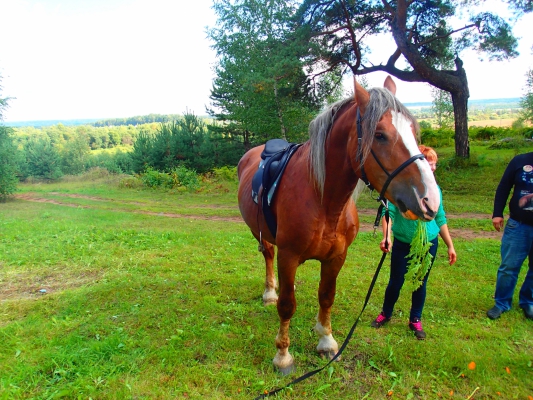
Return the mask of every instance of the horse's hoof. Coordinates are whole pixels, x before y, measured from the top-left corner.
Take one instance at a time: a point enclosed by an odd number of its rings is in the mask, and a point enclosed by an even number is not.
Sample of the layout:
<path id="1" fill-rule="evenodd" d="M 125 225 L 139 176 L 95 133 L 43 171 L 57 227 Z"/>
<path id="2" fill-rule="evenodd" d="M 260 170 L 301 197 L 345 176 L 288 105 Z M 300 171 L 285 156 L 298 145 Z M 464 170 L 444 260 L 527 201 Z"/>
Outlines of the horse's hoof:
<path id="1" fill-rule="evenodd" d="M 277 368 L 278 371 L 282 376 L 286 376 L 296 371 L 296 367 L 294 363 L 290 365 L 282 368 Z"/>
<path id="2" fill-rule="evenodd" d="M 276 305 L 277 303 L 277 299 L 266 299 L 268 300 L 263 300 L 263 304 L 266 308 L 266 306 Z"/>
<path id="3" fill-rule="evenodd" d="M 330 360 L 333 359 L 333 358 L 337 352 L 332 350 L 328 351 L 320 351 L 319 354 L 320 357 L 323 358 Z M 335 361 L 340 361 L 341 357 L 340 355 L 339 357 L 337 357 Z"/>
<path id="4" fill-rule="evenodd" d="M 265 290 L 262 297 L 264 306 L 272 305 L 276 305 L 277 303 L 278 297 L 277 293 L 273 290 Z"/>
<path id="5" fill-rule="evenodd" d="M 285 376 L 295 371 L 296 370 L 294 359 L 291 354 L 286 350 L 284 355 L 280 355 L 279 349 L 273 360 L 273 364 L 275 368 L 281 375 Z"/>

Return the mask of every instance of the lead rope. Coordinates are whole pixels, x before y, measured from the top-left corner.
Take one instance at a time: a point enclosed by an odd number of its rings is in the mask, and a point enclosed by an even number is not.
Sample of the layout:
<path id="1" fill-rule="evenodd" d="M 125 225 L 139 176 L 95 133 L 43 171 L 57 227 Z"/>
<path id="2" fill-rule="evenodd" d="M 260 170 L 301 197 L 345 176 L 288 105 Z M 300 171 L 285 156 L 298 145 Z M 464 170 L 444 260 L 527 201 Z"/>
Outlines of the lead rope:
<path id="1" fill-rule="evenodd" d="M 322 367 L 307 373 L 295 379 L 283 387 L 275 389 L 257 396 L 254 400 L 262 399 L 273 395 L 314 375 L 322 371 L 338 358 L 343 352 L 347 346 L 364 311 L 368 303 L 380 271 L 388 253 L 384 251 L 373 277 L 365 298 L 363 306 L 360 313 L 351 328 L 341 347 L 332 359 L 327 364 Z M 385 206 L 385 212 L 386 233 L 385 235 L 387 244 L 389 240 L 388 233 L 388 226 L 390 218 L 387 204 L 383 203 L 380 207 Z"/>

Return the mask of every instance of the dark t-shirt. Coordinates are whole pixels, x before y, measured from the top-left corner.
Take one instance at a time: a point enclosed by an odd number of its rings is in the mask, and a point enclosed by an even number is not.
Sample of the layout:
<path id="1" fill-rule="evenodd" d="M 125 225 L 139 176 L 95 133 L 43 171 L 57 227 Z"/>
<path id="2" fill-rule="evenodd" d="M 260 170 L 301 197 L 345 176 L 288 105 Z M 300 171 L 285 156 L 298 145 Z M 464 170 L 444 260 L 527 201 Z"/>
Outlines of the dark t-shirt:
<path id="1" fill-rule="evenodd" d="M 533 152 L 519 155 L 513 158 L 507 167 L 502 177 L 495 194 L 494 204 L 493 217 L 503 217 L 503 211 L 511 189 L 514 186 L 513 194 L 509 203 L 510 217 L 511 218 L 529 225 L 533 225 Z"/>

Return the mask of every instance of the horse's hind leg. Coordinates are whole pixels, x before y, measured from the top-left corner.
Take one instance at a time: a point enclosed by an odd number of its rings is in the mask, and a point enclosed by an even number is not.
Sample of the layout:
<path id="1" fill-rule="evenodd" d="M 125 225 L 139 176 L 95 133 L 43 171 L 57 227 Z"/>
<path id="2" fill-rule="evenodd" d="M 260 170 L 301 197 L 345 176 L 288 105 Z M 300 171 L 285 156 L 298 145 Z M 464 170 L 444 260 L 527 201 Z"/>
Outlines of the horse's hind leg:
<path id="1" fill-rule="evenodd" d="M 263 240 L 262 242 L 263 248 L 262 253 L 264 257 L 265 261 L 266 268 L 265 289 L 263 295 L 263 302 L 265 306 L 272 305 L 277 303 L 278 296 L 276 292 L 277 284 L 274 272 L 274 263 L 275 247 L 270 243 Z"/>
<path id="2" fill-rule="evenodd" d="M 279 288 L 279 299 L 277 303 L 277 308 L 280 321 L 280 325 L 276 339 L 277 353 L 273 360 L 274 365 L 283 376 L 294 371 L 295 365 L 293 357 L 289 352 L 290 341 L 289 332 L 290 321 L 296 309 L 296 302 L 294 290 L 294 286 L 296 271 L 299 264 L 299 259 L 291 254 L 284 253 L 278 250 L 278 266 Z"/>
<path id="3" fill-rule="evenodd" d="M 317 348 L 319 354 L 330 359 L 338 352 L 338 344 L 332 335 L 331 320 L 331 307 L 333 306 L 336 289 L 336 283 L 337 277 L 344 263 L 345 255 L 334 259 L 322 262 L 321 267 L 321 277 L 318 294 L 320 308 L 317 317 L 317 323 L 314 328 L 319 337 L 319 342 Z"/>

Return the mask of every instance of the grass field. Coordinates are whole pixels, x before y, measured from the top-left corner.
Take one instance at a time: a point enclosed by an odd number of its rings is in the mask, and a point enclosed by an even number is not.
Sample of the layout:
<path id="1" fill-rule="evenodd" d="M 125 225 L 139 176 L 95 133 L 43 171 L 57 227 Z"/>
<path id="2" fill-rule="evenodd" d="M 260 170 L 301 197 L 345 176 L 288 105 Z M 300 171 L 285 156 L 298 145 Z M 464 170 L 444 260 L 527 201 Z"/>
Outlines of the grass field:
<path id="1" fill-rule="evenodd" d="M 0 399 L 248 399 L 285 384 L 295 377 L 325 364 L 316 354 L 317 337 L 312 330 L 317 310 L 318 262 L 308 261 L 298 270 L 296 288 L 298 308 L 291 324 L 291 351 L 297 363 L 297 373 L 283 378 L 272 369 L 278 320 L 275 307 L 263 307 L 261 299 L 264 282 L 264 268 L 257 244 L 239 217 L 234 183 L 228 182 L 206 187 L 198 193 L 121 189 L 117 177 L 95 175 L 48 184 L 22 185 L 17 198 L 0 205 Z M 439 149 L 442 167 L 437 170 L 452 230 L 467 229 L 475 234 L 466 239 L 458 235 L 454 240 L 458 256 L 457 266 L 447 266 L 443 242 L 430 277 L 423 319 L 428 338 L 418 342 L 406 327 L 411 298 L 402 292 L 392 322 L 378 331 L 368 325 L 380 311 L 388 270 L 385 265 L 369 305 L 340 363 L 281 393 L 279 398 L 368 399 L 533 399 L 533 321 L 526 321 L 517 305 L 496 322 L 486 318 L 485 311 L 493 305 L 494 280 L 499 261 L 499 238 L 486 238 L 484 233 L 491 230 L 490 217 L 494 189 L 513 151 L 490 152 L 474 146 L 472 150 L 478 165 L 454 169 L 447 160 L 454 149 Z M 336 302 L 332 313 L 334 336 L 342 343 L 361 308 L 370 281 L 380 256 L 379 238 L 364 230 L 353 244 L 338 283 Z M 361 200 L 363 222 L 371 222 L 376 205 L 366 194 Z"/>

